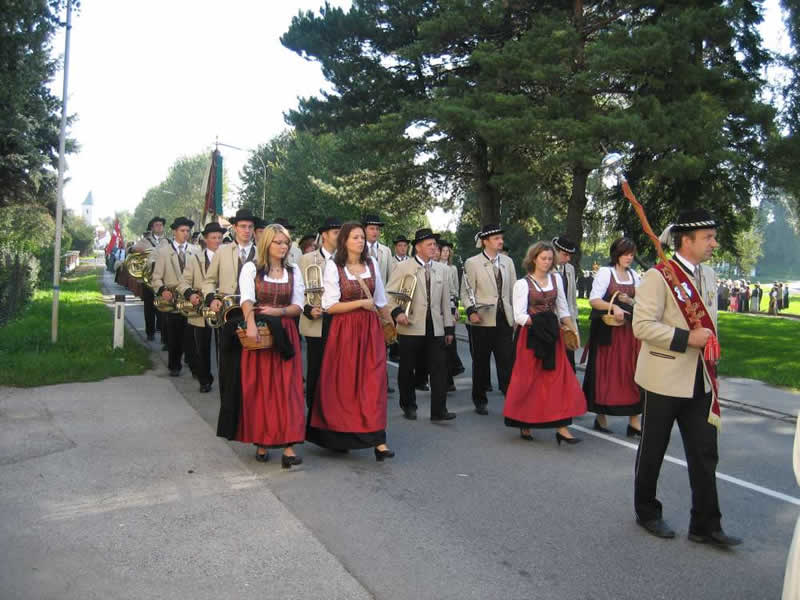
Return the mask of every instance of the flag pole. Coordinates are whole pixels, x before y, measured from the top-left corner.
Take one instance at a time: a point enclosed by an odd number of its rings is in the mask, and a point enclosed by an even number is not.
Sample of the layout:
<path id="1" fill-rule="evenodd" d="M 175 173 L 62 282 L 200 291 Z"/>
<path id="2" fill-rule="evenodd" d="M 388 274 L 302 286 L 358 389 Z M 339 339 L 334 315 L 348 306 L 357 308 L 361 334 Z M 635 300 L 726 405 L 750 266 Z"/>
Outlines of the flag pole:
<path id="1" fill-rule="evenodd" d="M 67 0 L 67 10 L 65 44 L 64 65 L 62 100 L 62 109 L 59 138 L 59 150 L 57 192 L 56 221 L 53 266 L 53 298 L 51 324 L 51 342 L 55 344 L 58 339 L 58 322 L 61 257 L 61 246 L 63 215 L 63 196 L 65 161 L 65 135 L 67 115 L 67 104 L 69 57 L 71 29 L 72 0 Z"/>

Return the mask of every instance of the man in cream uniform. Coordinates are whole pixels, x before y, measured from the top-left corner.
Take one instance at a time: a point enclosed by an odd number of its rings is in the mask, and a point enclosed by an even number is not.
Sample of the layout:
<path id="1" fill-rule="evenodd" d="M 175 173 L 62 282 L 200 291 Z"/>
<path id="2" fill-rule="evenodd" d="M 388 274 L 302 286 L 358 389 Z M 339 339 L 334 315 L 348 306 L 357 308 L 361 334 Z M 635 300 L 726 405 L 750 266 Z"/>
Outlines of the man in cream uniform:
<path id="1" fill-rule="evenodd" d="M 313 399 L 320 372 L 323 355 L 322 332 L 323 312 L 321 306 L 312 306 L 306 302 L 300 319 L 299 330 L 307 343 L 306 380 L 306 402 L 309 409 Z M 322 287 L 322 278 L 327 260 L 333 256 L 336 249 L 338 234 L 343 223 L 336 217 L 328 217 L 318 230 L 321 245 L 319 249 L 301 256 L 299 266 L 303 277 L 306 290 L 311 287 L 306 279 L 306 270 L 311 265 L 316 265 L 320 268 L 319 275 L 318 287 Z M 305 301 L 308 302 L 308 294 Z"/>
<path id="2" fill-rule="evenodd" d="M 552 243 L 556 251 L 554 259 L 555 269 L 562 279 L 565 296 L 573 322 L 577 325 L 578 321 L 577 289 L 576 284 L 576 276 L 574 266 L 569 262 L 577 250 L 577 245 L 561 235 L 560 237 L 553 238 Z M 576 370 L 575 361 L 575 352 L 567 349 L 566 354 L 574 372 Z"/>
<path id="3" fill-rule="evenodd" d="M 690 330 L 676 299 L 663 276 L 656 268 L 646 272 L 637 291 L 633 322 L 634 335 L 642 342 L 634 378 L 642 390 L 643 408 L 642 437 L 637 454 L 635 478 L 635 507 L 637 523 L 650 533 L 660 538 L 672 538 L 675 534 L 662 518 L 662 506 L 656 497 L 658 477 L 673 425 L 677 419 L 684 445 L 692 494 L 692 506 L 689 530 L 690 541 L 727 547 L 739 544 L 742 540 L 726 535 L 722 530 L 716 483 L 716 467 L 718 462 L 717 429 L 707 421 L 712 398 L 711 383 L 706 376 L 702 364 L 703 349 L 712 333 L 710 329 L 699 327 Z M 671 236 L 675 254 L 671 262 L 675 268 L 683 270 L 703 301 L 703 307 L 716 327 L 717 317 L 716 297 L 717 283 L 714 270 L 700 263 L 709 260 L 716 246 L 716 219 L 704 209 L 681 211 L 677 223 L 662 235 L 662 241 Z M 680 290 L 682 299 L 689 293 L 689 288 Z"/>
<path id="4" fill-rule="evenodd" d="M 187 261 L 178 290 L 182 295 L 196 307 L 201 307 L 202 297 L 201 287 L 206 277 L 206 273 L 216 252 L 221 244 L 224 230 L 217 222 L 211 222 L 206 225 L 202 233 L 205 247 L 202 251 Z M 193 334 L 196 358 L 194 371 L 200 384 L 200 392 L 205 393 L 210 392 L 213 381 L 210 358 L 212 334 L 217 339 L 217 331 L 206 326 L 205 319 L 201 316 L 193 316 L 188 318 L 189 328 Z"/>
<path id="5" fill-rule="evenodd" d="M 461 288 L 461 299 L 471 326 L 471 347 L 473 360 L 472 381 L 472 397 L 476 412 L 481 415 L 488 415 L 486 391 L 489 385 L 490 373 L 490 356 L 494 355 L 500 390 L 505 393 L 510 379 L 513 352 L 512 329 L 513 323 L 512 290 L 517 278 L 513 260 L 501 253 L 503 246 L 503 231 L 498 225 L 488 224 L 477 234 L 477 247 L 482 249 L 481 253 L 470 258 L 465 262 Z M 471 288 L 474 298 L 470 293 Z"/>
<path id="6" fill-rule="evenodd" d="M 430 417 L 432 421 L 452 420 L 457 416 L 446 408 L 447 391 L 447 360 L 445 346 L 452 343 L 455 334 L 453 317 L 450 308 L 449 274 L 446 266 L 432 260 L 437 247 L 436 237 L 429 228 L 417 230 L 414 238 L 415 256 L 398 264 L 393 271 L 387 287 L 388 292 L 399 291 L 405 278 L 410 275 L 417 279 L 408 317 L 401 306 L 397 306 L 391 311 L 397 325 L 400 353 L 398 383 L 401 407 L 407 419 L 415 420 L 417 410 L 414 373 L 417 355 L 422 351 L 426 354 L 431 383 L 431 398 Z"/>
<path id="7" fill-rule="evenodd" d="M 364 227 L 367 246 L 367 254 L 377 260 L 379 268 L 384 284 L 388 281 L 390 260 L 393 260 L 389 247 L 379 242 L 380 233 L 384 224 L 377 215 L 366 215 L 362 224 Z"/>
<path id="8" fill-rule="evenodd" d="M 256 218 L 249 209 L 240 209 L 230 221 L 234 231 L 234 243 L 222 245 L 215 254 L 206 272 L 206 276 L 202 286 L 202 292 L 210 309 L 217 311 L 222 307 L 220 300 L 213 297 L 215 293 L 225 296 L 239 294 L 239 275 L 244 264 L 255 259 L 256 251 L 253 241 L 253 234 Z M 241 398 L 240 364 L 242 348 L 236 333 L 237 321 L 233 320 L 220 328 L 219 375 L 219 384 L 221 404 L 217 432 L 218 436 L 233 439 L 237 431 Z"/>
<path id="9" fill-rule="evenodd" d="M 200 250 L 188 242 L 194 222 L 184 217 L 179 217 L 172 223 L 173 239 L 169 244 L 160 246 L 156 253 L 155 263 L 152 278 L 152 285 L 157 295 L 167 301 L 176 301 L 176 289 L 179 287 L 183 271 L 187 263 Z M 194 363 L 194 341 L 190 331 L 186 327 L 186 318 L 178 312 L 166 313 L 167 342 L 168 346 L 168 367 L 171 376 L 180 376 L 183 355 L 185 355 L 192 370 Z"/>
<path id="10" fill-rule="evenodd" d="M 150 266 L 154 266 L 156 250 L 170 241 L 164 235 L 164 228 L 166 221 L 163 217 L 155 216 L 148 223 L 147 230 L 141 239 L 136 242 L 132 249 L 133 252 L 143 252 L 152 251 L 149 262 Z M 144 309 L 146 336 L 148 341 L 153 341 L 156 328 L 161 332 L 162 350 L 166 342 L 166 319 L 154 307 L 155 292 L 148 286 L 142 285 L 142 298 Z"/>

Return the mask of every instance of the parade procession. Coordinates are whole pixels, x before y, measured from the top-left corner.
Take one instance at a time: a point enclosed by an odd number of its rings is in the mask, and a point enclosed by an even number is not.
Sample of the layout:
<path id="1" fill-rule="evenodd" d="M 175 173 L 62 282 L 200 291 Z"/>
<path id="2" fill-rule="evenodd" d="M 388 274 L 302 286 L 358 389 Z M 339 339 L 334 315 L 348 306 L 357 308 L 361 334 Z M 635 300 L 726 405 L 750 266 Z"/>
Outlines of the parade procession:
<path id="1" fill-rule="evenodd" d="M 0 545 L 0 600 L 83 599 L 302 600 L 641 600 L 800 600 L 800 86 L 800 2 L 769 0 L 689 2 L 482 0 L 326 0 L 122 3 L 117 0 L 10 0 L 0 14 Z"/>

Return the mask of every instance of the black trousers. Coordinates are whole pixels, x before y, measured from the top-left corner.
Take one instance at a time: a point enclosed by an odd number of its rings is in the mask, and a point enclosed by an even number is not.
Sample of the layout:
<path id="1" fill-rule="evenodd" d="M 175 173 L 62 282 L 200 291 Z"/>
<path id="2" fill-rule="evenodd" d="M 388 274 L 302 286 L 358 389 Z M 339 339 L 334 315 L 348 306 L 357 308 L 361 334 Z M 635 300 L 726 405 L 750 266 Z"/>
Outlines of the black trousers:
<path id="1" fill-rule="evenodd" d="M 168 356 L 168 368 L 171 370 L 180 370 L 182 367 L 182 360 L 185 355 L 188 363 L 192 366 L 195 353 L 195 344 L 194 337 L 186 318 L 179 313 L 166 313 Z"/>
<path id="2" fill-rule="evenodd" d="M 305 340 L 307 345 L 307 352 L 306 387 L 305 391 L 307 407 L 310 409 L 313 400 L 321 369 L 323 356 L 324 345 L 321 337 L 315 337 L 305 336 Z"/>
<path id="3" fill-rule="evenodd" d="M 209 327 L 200 327 L 189 325 L 188 329 L 193 333 L 195 349 L 194 373 L 197 377 L 200 385 L 210 385 L 214 379 L 211 373 L 211 345 L 212 339 L 216 338 L 217 330 Z"/>
<path id="4" fill-rule="evenodd" d="M 500 390 L 505 394 L 509 383 L 513 359 L 513 331 L 502 312 L 498 314 L 496 327 L 476 326 L 471 326 L 471 344 L 473 360 L 472 381 L 472 399 L 476 407 L 488 405 L 486 391 L 490 383 L 490 357 L 494 355 Z"/>
<path id="5" fill-rule="evenodd" d="M 241 385 L 240 370 L 242 346 L 236 333 L 238 322 L 232 321 L 223 325 L 219 330 L 219 373 L 220 411 L 218 419 L 217 436 L 232 440 L 236 436 L 241 404 Z"/>
<path id="6" fill-rule="evenodd" d="M 142 299 L 144 308 L 145 328 L 147 336 L 149 337 L 154 335 L 156 330 L 160 331 L 163 343 L 166 338 L 166 320 L 162 314 L 154 308 L 155 295 L 152 289 L 143 284 L 142 295 Z"/>
<path id="7" fill-rule="evenodd" d="M 422 387 L 428 384 L 429 370 L 429 365 L 426 347 L 428 346 L 424 345 L 420 347 L 415 359 L 414 378 L 415 386 Z"/>
<path id="8" fill-rule="evenodd" d="M 431 398 L 430 414 L 433 418 L 447 413 L 447 359 L 444 336 L 434 336 L 432 321 L 428 320 L 426 324 L 426 332 L 425 336 L 399 335 L 400 355 L 398 382 L 400 405 L 403 410 L 417 410 L 415 382 L 418 355 L 424 351 L 428 361 L 427 365 L 430 376 Z"/>
<path id="9" fill-rule="evenodd" d="M 636 459 L 635 484 L 635 512 L 640 521 L 662 518 L 662 505 L 656 497 L 658 477 L 668 444 L 673 423 L 677 420 L 684 446 L 692 495 L 692 505 L 689 529 L 691 533 L 705 535 L 721 529 L 721 519 L 716 484 L 716 467 L 718 462 L 717 429 L 707 421 L 712 395 L 704 393 L 702 369 L 699 364 L 693 399 L 664 396 L 641 389 L 643 405 L 642 435 Z"/>

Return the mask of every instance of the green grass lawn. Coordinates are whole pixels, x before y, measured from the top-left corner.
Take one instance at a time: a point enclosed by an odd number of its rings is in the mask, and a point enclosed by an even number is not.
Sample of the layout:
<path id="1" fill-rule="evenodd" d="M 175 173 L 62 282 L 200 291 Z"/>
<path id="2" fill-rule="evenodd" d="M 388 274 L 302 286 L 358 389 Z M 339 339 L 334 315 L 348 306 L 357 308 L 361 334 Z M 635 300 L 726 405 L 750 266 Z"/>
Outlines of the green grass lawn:
<path id="1" fill-rule="evenodd" d="M 98 269 L 91 267 L 83 269 L 62 280 L 59 309 L 59 342 L 54 345 L 50 343 L 51 328 L 52 290 L 37 291 L 32 302 L 21 316 L 0 329 L 0 385 L 26 387 L 69 382 L 101 380 L 108 377 L 140 374 L 151 367 L 150 354 L 130 332 L 126 331 L 124 349 L 112 350 L 113 321 L 112 312 L 104 304 L 98 281 Z"/>
<path id="2" fill-rule="evenodd" d="M 725 376 L 755 379 L 771 384 L 800 389 L 800 350 L 793 344 L 800 336 L 800 320 L 761 317 L 721 311 L 718 317 L 719 334 L 722 353 L 722 358 L 719 365 L 719 373 Z M 581 340 L 584 344 L 588 338 L 588 316 L 590 309 L 588 299 L 579 299 Z M 793 308 L 791 300 L 789 309 L 795 308 L 800 311 L 800 297 Z"/>

